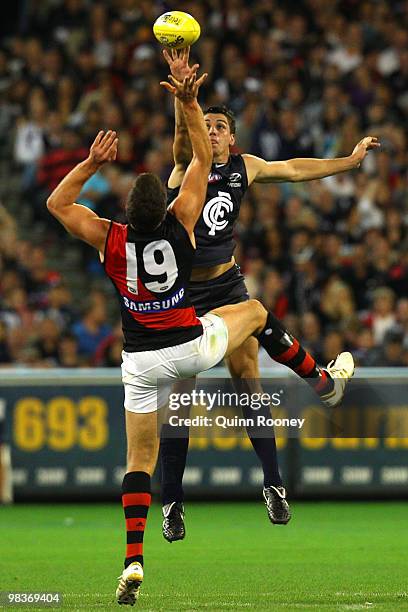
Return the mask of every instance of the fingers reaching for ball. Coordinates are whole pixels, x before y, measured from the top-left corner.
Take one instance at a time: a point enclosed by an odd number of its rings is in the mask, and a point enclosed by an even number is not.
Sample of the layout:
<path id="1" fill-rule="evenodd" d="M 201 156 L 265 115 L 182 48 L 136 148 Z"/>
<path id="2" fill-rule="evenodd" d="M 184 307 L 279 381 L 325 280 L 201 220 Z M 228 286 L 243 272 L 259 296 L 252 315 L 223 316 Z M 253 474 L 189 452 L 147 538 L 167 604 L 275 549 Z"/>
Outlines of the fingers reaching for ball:
<path id="1" fill-rule="evenodd" d="M 168 64 L 172 74 L 178 81 L 182 82 L 185 76 L 190 76 L 198 71 L 199 65 L 196 63 L 189 67 L 189 52 L 190 48 L 187 47 L 179 50 L 171 49 L 163 49 L 163 54 L 164 58 Z"/>
<path id="2" fill-rule="evenodd" d="M 183 80 L 178 80 L 172 75 L 167 75 L 170 82 L 164 81 L 159 83 L 168 91 L 173 94 L 182 101 L 189 101 L 197 97 L 200 86 L 204 83 L 209 74 L 205 73 L 198 79 L 196 73 L 194 73 L 189 76 L 185 76 Z"/>

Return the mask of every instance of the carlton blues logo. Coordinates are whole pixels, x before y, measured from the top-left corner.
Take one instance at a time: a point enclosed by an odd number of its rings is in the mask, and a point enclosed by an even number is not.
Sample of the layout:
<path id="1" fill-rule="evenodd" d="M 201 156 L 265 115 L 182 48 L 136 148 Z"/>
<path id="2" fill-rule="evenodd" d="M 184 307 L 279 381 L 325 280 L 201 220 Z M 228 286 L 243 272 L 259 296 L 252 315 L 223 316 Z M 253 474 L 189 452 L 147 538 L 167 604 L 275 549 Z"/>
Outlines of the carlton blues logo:
<path id="1" fill-rule="evenodd" d="M 219 191 L 217 196 L 208 201 L 205 206 L 203 212 L 203 218 L 205 223 L 211 230 L 207 233 L 211 236 L 214 236 L 216 232 L 224 229 L 228 224 L 228 219 L 225 219 L 226 214 L 233 211 L 233 204 L 230 193 Z"/>

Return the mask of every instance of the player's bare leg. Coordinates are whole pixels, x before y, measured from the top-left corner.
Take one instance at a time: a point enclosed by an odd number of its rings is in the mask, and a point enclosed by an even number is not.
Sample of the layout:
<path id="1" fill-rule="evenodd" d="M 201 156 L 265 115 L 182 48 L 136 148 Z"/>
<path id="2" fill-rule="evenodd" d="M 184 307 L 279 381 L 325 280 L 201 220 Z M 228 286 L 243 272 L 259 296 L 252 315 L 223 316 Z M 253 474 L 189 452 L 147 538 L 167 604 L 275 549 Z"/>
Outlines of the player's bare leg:
<path id="1" fill-rule="evenodd" d="M 127 447 L 127 472 L 136 471 L 143 471 L 147 473 L 151 476 L 153 474 L 157 460 L 159 441 L 157 433 L 157 411 L 144 414 L 140 413 L 135 413 L 127 410 L 125 411 L 126 425 Z"/>
<path id="2" fill-rule="evenodd" d="M 264 477 L 263 494 L 270 521 L 274 524 L 287 524 L 292 516 L 286 497 L 286 490 L 283 485 L 279 471 L 275 437 L 258 437 L 252 432 L 251 428 L 247 428 L 247 434 L 262 465 Z M 239 393 L 263 393 L 259 378 L 260 378 L 258 359 L 259 344 L 255 337 L 252 336 L 225 359 L 235 386 L 239 386 Z M 249 409 L 244 407 L 243 411 L 244 417 L 251 417 Z M 269 409 L 263 409 L 267 411 L 264 416 L 270 417 Z"/>
<path id="3" fill-rule="evenodd" d="M 247 340 L 250 336 L 260 334 L 265 326 L 268 312 L 259 301 L 254 299 L 248 301 L 232 305 L 223 306 L 210 311 L 211 313 L 222 317 L 228 328 L 228 344 L 225 356 L 227 358 Z"/>
<path id="4" fill-rule="evenodd" d="M 159 441 L 157 433 L 157 412 L 152 412 L 144 414 L 131 412 L 126 409 L 127 461 L 127 470 L 123 480 L 122 489 L 122 500 L 126 521 L 127 543 L 125 563 L 125 568 L 120 577 L 116 593 L 117 602 L 122 605 L 133 605 L 138 597 L 143 577 L 143 539 L 147 516 L 151 500 L 151 477 L 154 471 L 157 460 Z"/>

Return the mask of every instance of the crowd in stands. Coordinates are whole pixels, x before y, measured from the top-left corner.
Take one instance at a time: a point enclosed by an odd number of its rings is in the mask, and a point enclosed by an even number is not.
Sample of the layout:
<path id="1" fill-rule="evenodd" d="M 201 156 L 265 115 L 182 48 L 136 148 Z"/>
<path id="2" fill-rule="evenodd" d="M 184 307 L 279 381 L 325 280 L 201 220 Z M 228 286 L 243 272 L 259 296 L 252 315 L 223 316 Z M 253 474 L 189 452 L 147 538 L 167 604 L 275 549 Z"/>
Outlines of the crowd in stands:
<path id="1" fill-rule="evenodd" d="M 202 105 L 227 104 L 235 113 L 237 121 L 237 152 L 249 152 L 271 161 L 299 157 L 338 157 L 348 155 L 365 134 L 379 137 L 382 150 L 370 154 L 358 170 L 311 182 L 253 185 L 244 199 L 236 232 L 236 257 L 245 275 L 251 296 L 260 298 L 324 364 L 344 349 L 352 351 L 359 366 L 408 366 L 408 2 L 404 0 L 286 0 L 221 0 L 162 2 L 151 0 L 39 0 L 21 3 L 17 22 L 0 43 L 0 150 L 9 175 L 19 174 L 19 207 L 29 212 L 30 225 L 41 228 L 46 242 L 21 237 L 19 218 L 9 211 L 7 200 L 0 204 L 0 366 L 118 366 L 122 339 L 118 317 L 112 316 L 108 305 L 115 300 L 95 252 L 78 242 L 80 272 L 89 280 L 85 299 L 77 299 L 50 251 L 75 244 L 46 211 L 45 200 L 57 183 L 86 153 L 99 129 L 115 129 L 119 135 L 118 162 L 104 167 L 85 185 L 79 201 L 103 216 L 123 222 L 125 197 L 137 172 L 152 171 L 166 181 L 172 168 L 173 100 L 158 84 L 169 72 L 151 28 L 157 16 L 171 7 L 192 13 L 202 26 L 202 36 L 192 49 L 192 57 L 209 76 L 199 95 Z"/>

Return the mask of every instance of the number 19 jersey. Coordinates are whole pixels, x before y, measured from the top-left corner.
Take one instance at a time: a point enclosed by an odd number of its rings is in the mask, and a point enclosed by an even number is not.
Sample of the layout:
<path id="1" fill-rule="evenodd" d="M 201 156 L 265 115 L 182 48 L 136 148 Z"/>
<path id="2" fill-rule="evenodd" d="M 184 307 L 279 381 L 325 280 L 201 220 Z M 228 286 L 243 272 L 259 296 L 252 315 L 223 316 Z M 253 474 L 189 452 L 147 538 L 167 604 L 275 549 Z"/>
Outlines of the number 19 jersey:
<path id="1" fill-rule="evenodd" d="M 117 292 L 121 308 L 122 324 L 124 335 L 124 351 L 135 352 L 154 350 L 184 343 L 199 337 L 203 332 L 202 326 L 189 299 L 187 290 L 192 268 L 195 251 L 185 228 L 169 211 L 160 226 L 150 233 L 138 232 L 129 225 L 111 222 L 105 246 L 104 263 L 105 271 L 112 281 Z"/>

